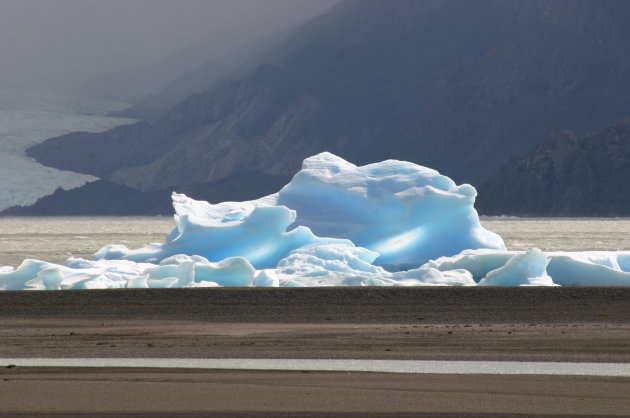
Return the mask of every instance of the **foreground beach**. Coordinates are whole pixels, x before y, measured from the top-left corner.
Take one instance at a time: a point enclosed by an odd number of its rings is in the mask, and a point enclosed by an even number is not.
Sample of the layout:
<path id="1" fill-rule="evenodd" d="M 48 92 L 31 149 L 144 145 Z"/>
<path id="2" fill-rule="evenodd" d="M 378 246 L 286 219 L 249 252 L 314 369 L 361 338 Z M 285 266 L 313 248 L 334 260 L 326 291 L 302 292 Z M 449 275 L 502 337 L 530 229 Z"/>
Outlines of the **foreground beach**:
<path id="1" fill-rule="evenodd" d="M 109 290 L 42 292 L 0 292 L 0 357 L 302 358 L 610 362 L 630 363 L 630 288 L 436 288 L 181 289 Z M 11 367 L 0 370 L 1 415 L 36 414 L 132 415 L 237 416 L 395 416 L 483 414 L 591 415 L 624 416 L 630 409 L 630 378 L 562 376 L 422 375 L 376 373 L 134 369 L 76 369 Z"/>

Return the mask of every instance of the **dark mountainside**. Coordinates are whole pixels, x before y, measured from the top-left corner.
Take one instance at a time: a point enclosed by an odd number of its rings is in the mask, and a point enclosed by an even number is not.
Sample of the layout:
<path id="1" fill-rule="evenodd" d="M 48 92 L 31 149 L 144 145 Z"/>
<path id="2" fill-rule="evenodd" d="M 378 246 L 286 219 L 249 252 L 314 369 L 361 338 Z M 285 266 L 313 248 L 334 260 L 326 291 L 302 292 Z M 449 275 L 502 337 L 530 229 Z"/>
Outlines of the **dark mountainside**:
<path id="1" fill-rule="evenodd" d="M 41 198 L 33 205 L 24 207 L 20 206 L 12 207 L 0 212 L 0 216 L 122 216 L 149 215 L 173 215 L 171 196 L 173 189 L 145 192 L 107 181 L 99 180 L 71 190 L 58 189 L 52 194 Z M 247 201 L 277 192 L 290 181 L 290 177 L 276 177 L 257 172 L 250 172 L 232 176 L 210 183 L 179 186 L 173 190 L 196 199 L 216 203 L 224 201 Z"/>
<path id="2" fill-rule="evenodd" d="M 103 98 L 140 105 L 133 108 L 134 116 L 155 117 L 159 112 L 153 111 L 156 105 L 161 113 L 163 104 L 170 107 L 192 94 L 209 88 L 217 77 L 235 69 L 264 49 L 275 38 L 300 26 L 307 20 L 322 13 L 333 5 L 339 0 L 295 1 L 284 1 L 286 6 L 274 13 L 263 13 L 257 16 L 254 22 L 246 17 L 231 24 L 221 24 L 212 16 L 207 16 L 205 29 L 207 32 L 195 41 L 181 48 L 169 52 L 168 46 L 164 51 L 166 54 L 156 61 L 139 67 L 95 77 L 88 82 L 74 87 L 68 93 L 82 96 Z M 252 26 L 235 28 L 250 20 Z M 146 10 L 149 15 L 160 10 L 159 4 L 155 10 Z M 175 17 L 170 19 L 173 25 L 180 21 Z M 280 6 L 282 2 L 276 2 L 269 9 Z M 195 69 L 202 69 L 204 74 L 196 73 Z M 184 6 L 182 10 L 192 10 Z"/>
<path id="3" fill-rule="evenodd" d="M 149 95 L 154 94 L 182 74 L 200 66 L 210 60 L 225 60 L 238 49 L 250 41 L 249 39 L 231 39 L 225 40 L 222 33 L 210 32 L 206 37 L 184 48 L 174 51 L 156 62 L 140 68 L 117 72 L 98 77 L 84 84 L 77 87 L 71 92 L 80 96 L 97 97 L 120 101 L 127 103 L 134 103 L 142 100 Z M 219 68 L 210 70 L 214 73 L 220 71 Z M 221 61 L 220 67 L 226 65 Z"/>
<path id="4" fill-rule="evenodd" d="M 295 28 L 280 31 L 258 40 L 249 42 L 230 53 L 212 58 L 200 66 L 185 72 L 171 81 L 164 87 L 157 89 L 151 94 L 124 110 L 112 113 L 111 116 L 123 117 L 155 122 L 165 115 L 171 108 L 189 96 L 206 90 L 218 80 L 232 72 L 241 71 L 248 66 L 259 60 L 262 53 L 277 44 Z"/>
<path id="5" fill-rule="evenodd" d="M 562 130 L 536 147 L 534 151 L 526 155 L 512 158 L 495 176 L 481 184 L 476 205 L 480 213 L 488 215 L 549 216 L 630 216 L 630 188 L 628 182 L 630 171 L 630 117 L 614 126 L 579 138 L 572 132 Z"/>
<path id="6" fill-rule="evenodd" d="M 561 129 L 570 129 L 580 135 L 614 123 L 627 115 L 630 100 L 630 2 L 623 0 L 492 0 L 463 1 L 433 0 L 347 0 L 293 33 L 281 45 L 265 55 L 265 61 L 244 76 L 237 76 L 221 81 L 208 90 L 184 100 L 153 124 L 141 123 L 98 134 L 75 133 L 49 140 L 28 150 L 28 154 L 47 166 L 87 173 L 143 190 L 158 190 L 180 185 L 211 182 L 246 170 L 286 176 L 296 172 L 304 158 L 326 149 L 358 164 L 393 158 L 410 160 L 439 170 L 457 181 L 476 184 L 493 174 L 510 156 L 526 153 L 537 141 Z"/>

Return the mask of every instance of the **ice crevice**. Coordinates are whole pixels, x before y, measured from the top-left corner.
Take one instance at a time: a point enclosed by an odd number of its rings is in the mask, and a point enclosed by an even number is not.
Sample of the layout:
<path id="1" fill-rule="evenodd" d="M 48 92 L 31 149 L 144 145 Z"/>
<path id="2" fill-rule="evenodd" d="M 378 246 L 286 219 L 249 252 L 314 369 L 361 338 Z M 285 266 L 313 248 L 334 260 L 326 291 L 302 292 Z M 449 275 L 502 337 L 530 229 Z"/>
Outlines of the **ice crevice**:
<path id="1" fill-rule="evenodd" d="M 474 205 L 476 191 L 471 185 L 457 185 L 449 178 L 431 169 L 408 162 L 391 160 L 359 167 L 327 152 L 305 159 L 302 169 L 278 193 L 252 201 L 212 204 L 173 193 L 175 228 L 167 234 L 164 243 L 154 243 L 135 250 L 115 244 L 105 246 L 90 260 L 71 258 L 61 265 L 35 260 L 25 260 L 18 268 L 0 267 L 0 289 L 60 289 L 248 286 L 284 287 L 291 286 L 579 286 L 587 285 L 630 286 L 630 251 L 576 252 L 508 251 L 500 236 L 481 227 Z"/>

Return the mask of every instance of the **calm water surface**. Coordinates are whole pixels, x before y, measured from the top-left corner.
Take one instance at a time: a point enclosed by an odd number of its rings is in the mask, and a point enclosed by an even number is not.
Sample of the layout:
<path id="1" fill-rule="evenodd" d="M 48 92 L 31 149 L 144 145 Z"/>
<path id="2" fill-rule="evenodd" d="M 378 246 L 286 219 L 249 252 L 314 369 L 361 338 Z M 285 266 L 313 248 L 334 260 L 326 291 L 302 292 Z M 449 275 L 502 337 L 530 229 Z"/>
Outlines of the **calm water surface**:
<path id="1" fill-rule="evenodd" d="M 502 236 L 509 250 L 525 250 L 535 247 L 545 251 L 575 251 L 598 250 L 630 250 L 630 218 L 500 218 L 498 219 L 482 219 L 482 223 L 486 228 L 495 232 Z"/>
<path id="2" fill-rule="evenodd" d="M 94 253 L 107 244 L 123 244 L 130 248 L 137 248 L 152 242 L 163 242 L 166 235 L 175 225 L 173 218 L 169 217 L 12 217 L 0 218 L 0 265 L 18 266 L 24 259 L 30 258 L 60 263 L 71 257 L 91 258 Z"/>
<path id="3" fill-rule="evenodd" d="M 18 266 L 24 259 L 31 258 L 60 263 L 71 257 L 89 258 L 105 244 L 123 244 L 131 248 L 137 248 L 152 242 L 163 242 L 166 235 L 174 226 L 172 217 L 16 217 L 14 218 L 0 218 L 0 265 Z M 520 250 L 536 247 L 547 251 L 558 250 L 572 251 L 593 250 L 630 250 L 630 218 L 616 219 L 552 218 L 492 218 L 481 220 L 486 228 L 498 233 L 503 237 L 509 249 Z"/>

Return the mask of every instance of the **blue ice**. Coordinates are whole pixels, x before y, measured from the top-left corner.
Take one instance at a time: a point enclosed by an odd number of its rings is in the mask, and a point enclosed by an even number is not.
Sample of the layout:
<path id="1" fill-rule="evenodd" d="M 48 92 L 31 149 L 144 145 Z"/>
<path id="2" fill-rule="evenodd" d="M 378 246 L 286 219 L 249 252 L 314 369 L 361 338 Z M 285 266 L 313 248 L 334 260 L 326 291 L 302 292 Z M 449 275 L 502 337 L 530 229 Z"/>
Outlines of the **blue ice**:
<path id="1" fill-rule="evenodd" d="M 301 171 L 278 193 L 252 201 L 212 204 L 173 193 L 175 228 L 167 234 L 164 243 L 154 243 L 135 250 L 116 244 L 106 246 L 97 252 L 92 260 L 70 258 L 62 265 L 27 259 L 18 268 L 0 267 L 0 289 L 58 289 L 245 286 L 477 286 L 630 285 L 630 252 L 543 252 L 536 249 L 518 252 L 507 250 L 500 236 L 483 228 L 474 207 L 476 191 L 471 185 L 457 185 L 449 178 L 431 169 L 408 162 L 391 160 L 359 167 L 328 152 L 305 159 Z"/>

